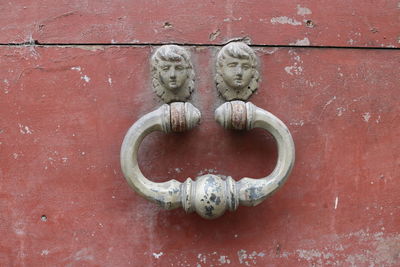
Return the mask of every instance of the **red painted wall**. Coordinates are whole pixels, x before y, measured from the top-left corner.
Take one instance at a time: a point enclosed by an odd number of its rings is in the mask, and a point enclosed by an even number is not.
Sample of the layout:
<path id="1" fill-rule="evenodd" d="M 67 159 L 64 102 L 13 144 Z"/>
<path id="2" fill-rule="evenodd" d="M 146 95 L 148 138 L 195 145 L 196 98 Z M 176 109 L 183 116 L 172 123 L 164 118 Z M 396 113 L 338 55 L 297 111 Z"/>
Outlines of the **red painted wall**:
<path id="1" fill-rule="evenodd" d="M 0 266 L 400 266 L 400 110 L 399 105 L 400 53 L 398 48 L 384 49 L 379 47 L 398 46 L 400 8 L 397 1 L 308 1 L 302 2 L 282 1 L 278 3 L 253 1 L 131 1 L 20 1 L 1 3 L 0 96 Z M 243 207 L 214 221 L 207 221 L 194 214 L 185 214 L 183 210 L 165 211 L 146 201 L 131 190 L 121 173 L 119 163 L 120 146 L 127 129 L 139 118 L 162 104 L 151 89 L 149 59 L 156 46 L 166 42 L 185 43 L 192 56 L 196 75 L 196 86 L 191 102 L 202 111 L 201 125 L 190 132 L 178 134 L 155 133 L 146 138 L 138 154 L 143 173 L 154 181 L 181 180 L 207 173 L 230 175 L 237 180 L 243 176 L 260 177 L 271 171 L 275 165 L 276 151 L 274 140 L 265 131 L 235 132 L 223 130 L 214 120 L 214 109 L 222 103 L 214 85 L 214 60 L 220 44 L 231 38 L 249 36 L 261 63 L 262 84 L 250 101 L 280 117 L 290 129 L 296 146 L 296 162 L 292 174 L 282 189 L 257 207 Z M 51 45 L 30 45 L 14 46 L 8 43 L 33 41 Z M 311 19 L 316 27 L 307 27 L 303 19 Z M 110 45 L 113 40 L 118 43 L 138 43 L 131 45 Z M 101 42 L 105 45 L 77 45 Z"/>

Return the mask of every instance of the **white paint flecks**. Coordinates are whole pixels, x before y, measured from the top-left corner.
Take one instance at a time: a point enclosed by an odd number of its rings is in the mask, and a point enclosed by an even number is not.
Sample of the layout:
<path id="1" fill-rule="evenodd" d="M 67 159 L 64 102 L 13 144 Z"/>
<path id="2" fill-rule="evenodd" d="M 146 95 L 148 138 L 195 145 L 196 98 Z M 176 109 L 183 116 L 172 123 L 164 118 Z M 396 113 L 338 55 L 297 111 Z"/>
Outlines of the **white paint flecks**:
<path id="1" fill-rule="evenodd" d="M 113 82 L 111 77 L 108 77 L 108 82 L 111 87 Z"/>
<path id="2" fill-rule="evenodd" d="M 200 262 L 205 264 L 207 261 L 207 260 L 206 256 L 201 254 L 200 252 L 197 256 L 197 258 L 198 258 Z"/>
<path id="3" fill-rule="evenodd" d="M 299 75 L 302 73 L 303 69 L 303 68 L 300 64 L 304 63 L 303 62 L 300 57 L 294 50 L 289 50 L 289 54 L 294 56 L 293 58 L 294 62 L 292 66 L 286 66 L 284 69 L 287 74 L 292 75 Z"/>
<path id="4" fill-rule="evenodd" d="M 298 126 L 300 126 L 300 127 L 304 125 L 304 121 L 302 120 L 298 121 L 296 121 L 288 123 L 291 125 Z"/>
<path id="5" fill-rule="evenodd" d="M 312 12 L 309 8 L 305 7 L 301 7 L 300 5 L 297 5 L 297 14 L 303 16 L 307 15 L 312 14 Z"/>
<path id="6" fill-rule="evenodd" d="M 380 123 L 381 116 L 379 114 L 378 117 L 375 121 L 377 124 Z"/>
<path id="7" fill-rule="evenodd" d="M 219 264 L 230 264 L 230 261 L 227 256 L 220 256 L 221 257 L 217 260 L 221 263 Z"/>
<path id="8" fill-rule="evenodd" d="M 343 107 L 340 107 L 336 109 L 337 111 L 337 116 L 339 117 L 343 115 L 343 113 L 347 110 Z"/>
<path id="9" fill-rule="evenodd" d="M 41 256 L 45 256 L 49 254 L 49 250 L 46 249 L 41 251 Z"/>
<path id="10" fill-rule="evenodd" d="M 320 251 L 312 249 L 310 250 L 298 249 L 300 250 L 296 250 L 298 257 L 305 260 L 310 261 L 312 261 L 316 259 L 318 264 L 322 266 L 322 259 L 326 259 L 325 260 L 335 257 L 334 256 L 332 253 L 328 252 Z"/>
<path id="11" fill-rule="evenodd" d="M 158 252 L 160 253 L 153 253 L 153 257 L 157 259 L 158 259 L 163 255 L 165 254 L 162 252 Z"/>
<path id="12" fill-rule="evenodd" d="M 198 177 L 199 176 L 206 174 L 214 174 L 212 173 L 216 174 L 218 171 L 215 169 L 204 169 L 197 173 Z"/>
<path id="13" fill-rule="evenodd" d="M 291 75 L 300 75 L 302 73 L 303 69 L 301 66 L 286 66 L 284 69 L 286 72 L 287 73 Z"/>
<path id="14" fill-rule="evenodd" d="M 362 117 L 365 122 L 368 122 L 371 117 L 370 113 L 368 112 L 364 113 L 363 112 Z"/>
<path id="15" fill-rule="evenodd" d="M 306 36 L 305 38 L 298 40 L 294 43 L 290 43 L 290 45 L 303 46 L 308 46 L 310 45 L 310 41 Z"/>
<path id="16" fill-rule="evenodd" d="M 21 125 L 23 124 L 18 123 L 20 129 L 19 129 L 21 134 L 31 134 L 33 133 L 33 129 L 32 131 L 28 126 Z"/>
<path id="17" fill-rule="evenodd" d="M 237 253 L 240 264 L 244 264 L 243 263 L 248 266 L 250 266 L 248 261 L 246 261 L 246 260 L 248 256 L 246 252 L 246 250 L 242 250 L 244 249 L 240 250 Z"/>
<path id="18" fill-rule="evenodd" d="M 89 77 L 86 75 L 82 76 L 81 79 L 85 81 L 87 83 L 91 82 L 90 81 L 90 77 Z"/>
<path id="19" fill-rule="evenodd" d="M 334 205 L 334 209 L 336 210 L 338 206 L 339 197 L 337 196 L 335 199 Z"/>
<path id="20" fill-rule="evenodd" d="M 301 22 L 296 20 L 292 18 L 290 18 L 286 16 L 281 16 L 279 17 L 275 17 L 271 18 L 270 22 L 273 24 L 287 24 L 295 26 L 303 25 L 302 24 Z"/>
<path id="21" fill-rule="evenodd" d="M 82 69 L 80 66 L 74 66 L 76 67 L 71 67 L 71 71 L 72 70 L 79 72 L 81 75 L 81 79 L 85 81 L 87 83 L 89 83 L 91 79 L 90 77 L 85 74 L 83 74 Z"/>
<path id="22" fill-rule="evenodd" d="M 248 254 L 247 254 L 246 250 L 242 249 L 237 252 L 239 262 L 242 264 L 245 264 L 246 266 L 250 266 L 250 264 L 256 265 L 257 263 L 257 257 L 264 257 L 266 254 L 263 252 L 258 252 L 254 251 Z"/>

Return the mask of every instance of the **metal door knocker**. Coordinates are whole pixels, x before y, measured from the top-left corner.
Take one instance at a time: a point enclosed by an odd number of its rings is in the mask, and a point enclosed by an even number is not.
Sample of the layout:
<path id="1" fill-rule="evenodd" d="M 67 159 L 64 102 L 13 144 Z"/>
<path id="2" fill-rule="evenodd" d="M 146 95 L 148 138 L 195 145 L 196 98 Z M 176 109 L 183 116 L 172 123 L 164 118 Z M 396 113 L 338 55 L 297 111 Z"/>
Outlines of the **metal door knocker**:
<path id="1" fill-rule="evenodd" d="M 200 111 L 188 102 L 171 102 L 175 101 L 186 101 L 193 89 L 194 74 L 189 55 L 183 48 L 173 45 L 161 46 L 152 57 L 152 64 L 153 86 L 158 96 L 168 103 L 140 118 L 128 131 L 124 139 L 121 150 L 121 164 L 124 175 L 131 187 L 142 196 L 166 209 L 174 209 L 182 206 L 187 213 L 195 211 L 202 217 L 208 219 L 213 219 L 223 215 L 226 210 L 235 211 L 239 205 L 254 206 L 260 203 L 282 186 L 292 170 L 295 158 L 295 150 L 293 140 L 289 131 L 285 124 L 271 113 L 256 106 L 250 102 L 245 102 L 258 87 L 259 75 L 257 68 L 257 59 L 253 50 L 243 42 L 232 42 L 223 47 L 219 53 L 217 59 L 216 85 L 220 95 L 228 101 L 215 110 L 215 120 L 226 129 L 243 130 L 250 130 L 254 128 L 261 128 L 266 130 L 274 136 L 278 147 L 278 158 L 276 166 L 272 173 L 263 178 L 259 179 L 244 177 L 237 182 L 229 176 L 225 178 L 212 174 L 208 174 L 197 177 L 194 181 L 189 177 L 184 183 L 173 180 L 161 183 L 152 182 L 142 175 L 138 165 L 137 156 L 139 146 L 144 137 L 152 131 L 177 132 L 188 130 L 196 126 L 200 120 Z"/>

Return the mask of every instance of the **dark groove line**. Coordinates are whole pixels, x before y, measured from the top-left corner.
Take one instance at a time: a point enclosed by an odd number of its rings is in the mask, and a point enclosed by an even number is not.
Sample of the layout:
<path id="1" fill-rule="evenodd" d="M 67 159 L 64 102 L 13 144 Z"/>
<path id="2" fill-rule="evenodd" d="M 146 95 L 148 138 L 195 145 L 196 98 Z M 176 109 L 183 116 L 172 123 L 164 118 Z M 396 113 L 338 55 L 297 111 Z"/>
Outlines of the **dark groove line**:
<path id="1" fill-rule="evenodd" d="M 211 47 L 221 47 L 225 45 L 230 42 L 219 44 L 215 44 L 193 43 L 173 43 L 175 42 L 167 43 L 41 43 L 37 41 L 32 42 L 16 43 L 0 43 L 0 46 L 19 47 L 19 46 L 26 47 L 74 47 L 83 46 L 116 47 L 132 47 L 155 46 L 159 46 L 167 44 L 186 46 Z M 348 46 L 307 46 L 285 45 L 270 45 L 254 44 L 250 44 L 251 47 L 270 48 L 300 48 L 323 49 L 354 49 L 377 50 L 375 49 L 384 50 L 400 50 L 400 47 L 366 47 L 356 46 L 352 47 Z"/>

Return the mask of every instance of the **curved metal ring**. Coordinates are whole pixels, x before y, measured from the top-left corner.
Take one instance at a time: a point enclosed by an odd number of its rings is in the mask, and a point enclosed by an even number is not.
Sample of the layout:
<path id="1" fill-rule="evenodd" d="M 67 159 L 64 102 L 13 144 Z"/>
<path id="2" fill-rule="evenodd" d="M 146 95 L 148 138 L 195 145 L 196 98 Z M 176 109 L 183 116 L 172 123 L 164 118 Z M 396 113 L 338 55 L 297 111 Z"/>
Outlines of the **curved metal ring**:
<path id="1" fill-rule="evenodd" d="M 163 131 L 167 133 L 172 132 L 180 132 L 191 129 L 199 123 L 201 115 L 199 110 L 191 104 L 187 102 L 174 102 L 169 105 L 165 104 L 156 110 L 147 114 L 142 117 L 132 125 L 126 134 L 121 147 L 120 159 L 122 171 L 129 184 L 135 191 L 148 200 L 156 203 L 166 209 L 173 209 L 181 206 L 181 183 L 175 180 L 171 180 L 167 182 L 158 183 L 148 180 L 142 173 L 139 168 L 137 157 L 139 146 L 145 136 L 154 131 Z"/>
<path id="2" fill-rule="evenodd" d="M 285 124 L 278 118 L 269 112 L 256 106 L 250 102 L 235 101 L 225 103 L 215 110 L 215 120 L 222 126 L 227 129 L 245 130 L 250 130 L 254 128 L 261 128 L 266 130 L 271 133 L 277 142 L 278 150 L 278 156 L 277 163 L 272 173 L 263 178 L 257 179 L 245 177 L 239 180 L 236 184 L 239 204 L 246 206 L 256 206 L 282 186 L 290 174 L 294 164 L 295 158 L 295 146 L 291 135 Z"/>
<path id="3" fill-rule="evenodd" d="M 248 102 L 238 101 L 232 101 L 221 105 L 215 112 L 215 118 L 224 128 L 243 129 L 262 128 L 270 132 L 277 141 L 278 149 L 278 157 L 277 164 L 273 172 L 266 177 L 259 179 L 245 177 L 236 182 L 231 177 L 223 178 L 216 175 L 208 174 L 198 177 L 194 181 L 189 178 L 183 183 L 173 180 L 162 183 L 151 182 L 143 176 L 138 166 L 137 157 L 139 146 L 144 137 L 151 132 L 157 130 L 166 132 L 175 131 L 182 131 L 190 129 L 197 125 L 200 119 L 200 112 L 190 104 L 178 102 L 163 106 L 139 119 L 128 131 L 124 139 L 121 150 L 121 164 L 124 175 L 130 185 L 142 196 L 166 209 L 174 209 L 182 206 L 186 212 L 196 211 L 202 218 L 211 219 L 219 217 L 227 210 L 236 210 L 239 205 L 252 206 L 257 205 L 283 185 L 290 173 L 294 164 L 295 152 L 293 140 L 285 124 L 272 114 Z"/>

